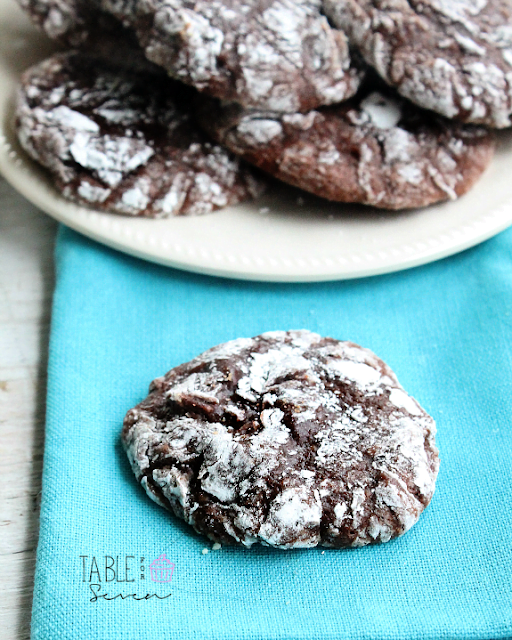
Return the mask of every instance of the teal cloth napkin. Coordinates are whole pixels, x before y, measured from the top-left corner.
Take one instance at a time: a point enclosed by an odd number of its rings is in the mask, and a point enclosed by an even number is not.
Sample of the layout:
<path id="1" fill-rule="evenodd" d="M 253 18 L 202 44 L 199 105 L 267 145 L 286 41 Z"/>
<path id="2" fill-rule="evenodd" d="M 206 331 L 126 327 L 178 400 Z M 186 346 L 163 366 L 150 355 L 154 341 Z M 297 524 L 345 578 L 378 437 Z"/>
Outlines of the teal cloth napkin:
<path id="1" fill-rule="evenodd" d="M 512 230 L 453 258 L 397 274 L 354 281 L 303 285 L 259 284 L 212 278 L 163 268 L 121 255 L 63 228 L 56 247 L 57 273 L 50 350 L 47 422 L 40 532 L 33 609 L 34 640 L 97 639 L 325 640 L 512 639 L 512 252 Z M 369 346 L 395 370 L 404 387 L 437 419 L 441 468 L 433 501 L 409 533 L 385 545 L 351 550 L 308 550 L 282 551 L 265 548 L 211 550 L 211 543 L 148 499 L 133 477 L 118 438 L 125 412 L 146 395 L 149 381 L 219 342 L 272 330 L 302 328 Z"/>

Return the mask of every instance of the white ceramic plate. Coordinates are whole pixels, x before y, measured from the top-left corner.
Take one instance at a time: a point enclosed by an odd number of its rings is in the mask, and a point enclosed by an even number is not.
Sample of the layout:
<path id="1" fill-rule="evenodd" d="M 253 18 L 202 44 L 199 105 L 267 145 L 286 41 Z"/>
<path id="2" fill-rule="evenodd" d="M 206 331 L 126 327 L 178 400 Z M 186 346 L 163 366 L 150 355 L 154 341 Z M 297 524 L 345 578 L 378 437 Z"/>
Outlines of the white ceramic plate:
<path id="1" fill-rule="evenodd" d="M 304 204 L 298 205 L 299 191 L 278 186 L 256 203 L 241 205 L 201 217 L 148 220 L 98 212 L 69 203 L 58 195 L 45 173 L 26 156 L 17 143 L 12 126 L 13 94 L 18 78 L 24 69 L 47 56 L 52 51 L 53 45 L 33 28 L 13 0 L 0 0 L 0 170 L 8 181 L 30 201 L 67 226 L 119 250 L 158 263 L 197 272 L 255 280 L 303 282 L 353 278 L 396 271 L 437 260 L 482 242 L 512 224 L 512 134 L 502 132 L 497 155 L 492 165 L 474 189 L 460 200 L 420 210 L 400 213 L 388 213 L 359 206 L 332 204 L 302 193 Z"/>

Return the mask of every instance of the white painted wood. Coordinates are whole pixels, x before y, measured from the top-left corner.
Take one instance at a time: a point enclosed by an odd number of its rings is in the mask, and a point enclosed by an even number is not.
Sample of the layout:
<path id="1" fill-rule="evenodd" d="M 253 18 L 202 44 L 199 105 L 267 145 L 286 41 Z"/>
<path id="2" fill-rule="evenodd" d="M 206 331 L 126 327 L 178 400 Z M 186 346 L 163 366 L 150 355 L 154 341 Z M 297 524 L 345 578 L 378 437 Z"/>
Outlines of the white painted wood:
<path id="1" fill-rule="evenodd" d="M 24 640 L 29 638 L 30 617 L 38 526 L 38 501 L 41 485 L 47 352 L 51 298 L 53 287 L 53 248 L 56 226 L 54 221 L 39 211 L 18 194 L 0 177 L 0 636 L 14 640 Z"/>

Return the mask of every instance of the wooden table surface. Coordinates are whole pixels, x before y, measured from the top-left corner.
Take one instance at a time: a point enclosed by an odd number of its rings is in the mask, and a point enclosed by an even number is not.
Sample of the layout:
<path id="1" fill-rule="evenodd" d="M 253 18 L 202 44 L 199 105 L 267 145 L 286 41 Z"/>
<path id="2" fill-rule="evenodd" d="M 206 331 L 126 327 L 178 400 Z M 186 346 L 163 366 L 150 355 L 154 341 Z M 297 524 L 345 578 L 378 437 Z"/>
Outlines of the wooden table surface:
<path id="1" fill-rule="evenodd" d="M 43 455 L 47 357 L 51 303 L 54 279 L 52 254 L 57 224 L 26 201 L 0 177 L 0 452 L 0 637 L 11 640 L 28 639 L 30 632 L 30 618 L 38 527 L 38 504 L 41 487 L 42 459 Z"/>

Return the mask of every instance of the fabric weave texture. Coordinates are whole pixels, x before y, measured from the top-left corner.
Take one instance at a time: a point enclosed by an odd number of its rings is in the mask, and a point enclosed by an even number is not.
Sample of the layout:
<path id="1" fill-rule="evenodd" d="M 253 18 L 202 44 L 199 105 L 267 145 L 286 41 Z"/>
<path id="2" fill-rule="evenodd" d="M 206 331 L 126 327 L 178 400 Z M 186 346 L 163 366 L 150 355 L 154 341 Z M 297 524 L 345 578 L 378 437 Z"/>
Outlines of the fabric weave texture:
<path id="1" fill-rule="evenodd" d="M 512 229 L 475 248 L 443 261 L 400 273 L 354 281 L 294 285 L 253 283 L 202 276 L 157 266 L 119 254 L 62 227 L 56 247 L 57 281 L 54 297 L 48 378 L 48 397 L 41 514 L 32 621 L 32 639 L 217 640 L 492 640 L 512 638 L 512 379 Z M 268 330 L 302 328 L 356 343 L 372 349 L 392 367 L 403 385 L 437 421 L 441 466 L 434 498 L 415 526 L 401 538 L 383 545 L 349 550 L 277 550 L 261 547 L 212 550 L 210 542 L 148 499 L 135 480 L 119 440 L 124 413 L 147 395 L 149 381 L 214 345 L 240 336 L 253 336 Z M 163 554 L 174 566 L 170 582 L 154 582 L 150 565 Z"/>

